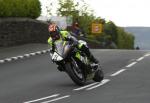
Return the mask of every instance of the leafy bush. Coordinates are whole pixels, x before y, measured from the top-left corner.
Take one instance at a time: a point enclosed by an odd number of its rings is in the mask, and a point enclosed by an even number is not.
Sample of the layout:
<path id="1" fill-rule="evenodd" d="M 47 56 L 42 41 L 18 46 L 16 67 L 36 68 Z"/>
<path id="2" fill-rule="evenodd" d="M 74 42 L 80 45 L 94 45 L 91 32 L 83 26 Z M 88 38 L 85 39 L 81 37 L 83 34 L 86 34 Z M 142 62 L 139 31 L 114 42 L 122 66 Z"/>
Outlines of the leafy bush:
<path id="1" fill-rule="evenodd" d="M 104 34 L 106 35 L 110 35 L 113 42 L 117 45 L 118 49 L 133 49 L 134 47 L 134 36 L 131 34 L 127 32 L 122 28 L 121 27 L 117 27 L 114 23 L 110 21 L 110 22 L 104 24 Z"/>
<path id="2" fill-rule="evenodd" d="M 132 34 L 125 32 L 123 28 L 118 27 L 117 30 L 118 28 L 118 48 L 121 49 L 134 49 L 134 36 Z"/>
<path id="3" fill-rule="evenodd" d="M 113 42 L 117 44 L 117 37 L 118 39 L 117 35 L 118 37 L 117 30 L 117 26 L 111 21 L 109 22 L 104 24 L 104 33 L 111 36 Z"/>
<path id="4" fill-rule="evenodd" d="M 22 17 L 37 18 L 41 13 L 41 8 L 39 0 L 0 0 L 0 17 Z"/>

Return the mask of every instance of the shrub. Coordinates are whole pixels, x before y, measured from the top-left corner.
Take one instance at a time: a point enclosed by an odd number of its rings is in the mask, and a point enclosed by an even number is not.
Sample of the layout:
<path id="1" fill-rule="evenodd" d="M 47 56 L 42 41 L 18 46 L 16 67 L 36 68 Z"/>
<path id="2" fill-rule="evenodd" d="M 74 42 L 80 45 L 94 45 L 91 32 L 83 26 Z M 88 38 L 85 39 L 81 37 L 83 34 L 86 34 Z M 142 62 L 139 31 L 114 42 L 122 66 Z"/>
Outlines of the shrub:
<path id="1" fill-rule="evenodd" d="M 22 17 L 37 18 L 41 13 L 41 8 L 39 0 L 0 0 L 0 17 Z"/>
<path id="2" fill-rule="evenodd" d="M 132 34 L 125 32 L 123 28 L 118 27 L 117 30 L 118 28 L 118 48 L 121 49 L 134 49 L 134 36 Z"/>

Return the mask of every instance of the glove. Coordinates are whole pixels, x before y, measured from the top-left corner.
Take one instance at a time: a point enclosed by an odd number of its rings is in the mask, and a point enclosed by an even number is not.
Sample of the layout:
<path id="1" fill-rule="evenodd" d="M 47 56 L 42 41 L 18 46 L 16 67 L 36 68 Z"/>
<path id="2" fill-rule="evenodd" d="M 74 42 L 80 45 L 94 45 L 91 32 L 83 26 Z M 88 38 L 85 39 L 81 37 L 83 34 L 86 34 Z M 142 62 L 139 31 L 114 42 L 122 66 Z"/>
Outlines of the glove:
<path id="1" fill-rule="evenodd" d="M 75 37 L 71 36 L 72 37 L 66 38 L 67 42 L 68 40 L 72 46 L 77 46 L 78 45 L 78 41 Z"/>

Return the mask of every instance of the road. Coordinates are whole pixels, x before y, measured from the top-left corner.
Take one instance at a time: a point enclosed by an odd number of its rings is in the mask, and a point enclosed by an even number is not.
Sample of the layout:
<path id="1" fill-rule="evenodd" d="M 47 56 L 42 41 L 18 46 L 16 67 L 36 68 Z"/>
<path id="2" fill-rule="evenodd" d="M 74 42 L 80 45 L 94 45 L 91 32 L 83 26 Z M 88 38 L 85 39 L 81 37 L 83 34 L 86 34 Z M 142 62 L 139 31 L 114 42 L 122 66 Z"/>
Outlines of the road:
<path id="1" fill-rule="evenodd" d="M 48 53 L 40 55 L 32 56 L 32 57 L 0 64 L 0 103 L 52 103 L 50 102 L 57 103 L 149 103 L 150 99 L 150 74 L 149 76 L 150 71 L 149 66 L 150 68 L 150 51 L 143 51 L 121 50 L 92 50 L 93 54 L 97 57 L 101 64 L 103 68 L 105 75 L 105 80 L 100 83 L 94 83 L 93 81 L 89 81 L 86 86 L 82 87 L 75 85 L 67 75 L 66 73 L 60 72 L 56 69 L 56 65 L 51 63 L 50 58 Z"/>

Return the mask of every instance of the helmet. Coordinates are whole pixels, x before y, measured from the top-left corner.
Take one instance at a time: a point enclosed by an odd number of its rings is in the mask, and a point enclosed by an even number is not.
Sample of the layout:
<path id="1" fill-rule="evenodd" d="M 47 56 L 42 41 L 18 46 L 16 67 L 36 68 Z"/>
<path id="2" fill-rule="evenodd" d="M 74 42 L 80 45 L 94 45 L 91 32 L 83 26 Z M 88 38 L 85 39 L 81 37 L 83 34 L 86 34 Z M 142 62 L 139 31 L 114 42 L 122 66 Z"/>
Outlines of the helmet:
<path id="1" fill-rule="evenodd" d="M 55 24 L 50 24 L 48 28 L 49 33 L 51 38 L 54 40 L 58 40 L 60 38 L 60 34 L 59 27 Z"/>

